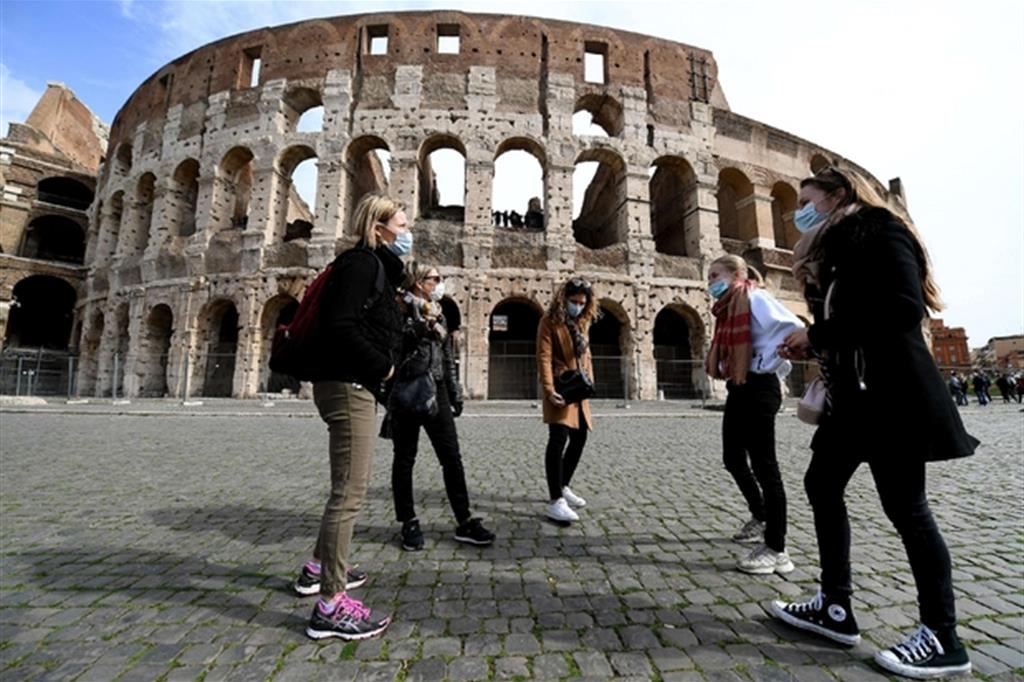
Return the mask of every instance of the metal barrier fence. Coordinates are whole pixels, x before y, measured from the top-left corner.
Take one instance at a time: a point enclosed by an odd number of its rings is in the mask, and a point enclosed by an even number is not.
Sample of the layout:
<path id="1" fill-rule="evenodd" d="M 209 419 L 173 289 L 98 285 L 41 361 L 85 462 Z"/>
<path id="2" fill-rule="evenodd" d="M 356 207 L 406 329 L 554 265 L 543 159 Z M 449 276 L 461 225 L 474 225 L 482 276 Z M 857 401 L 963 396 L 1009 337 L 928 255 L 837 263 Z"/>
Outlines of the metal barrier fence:
<path id="1" fill-rule="evenodd" d="M 183 397 L 186 389 L 190 397 L 229 397 L 237 391 L 234 383 L 239 357 L 234 353 L 212 352 L 172 357 L 166 354 L 124 355 L 117 353 L 93 360 L 93 371 L 83 374 L 82 387 L 76 383 L 80 360 L 75 354 L 41 349 L 9 348 L 0 352 L 0 394 L 20 396 L 74 396 L 81 395 L 122 398 L 128 395 L 147 398 Z M 478 358 L 465 358 L 471 366 L 466 371 L 480 372 L 485 362 L 488 377 L 487 398 L 502 400 L 537 400 L 542 393 L 534 354 L 518 353 L 496 354 Z M 651 394 L 666 400 L 705 400 L 711 398 L 711 384 L 700 360 L 656 359 L 656 391 Z M 640 377 L 630 356 L 598 355 L 593 358 L 596 398 L 619 400 L 634 399 Z M 300 393 L 300 383 L 291 377 L 271 372 L 262 365 L 256 388 L 257 393 Z M 785 382 L 788 396 L 799 397 L 809 382 L 819 373 L 815 362 L 796 362 Z"/>

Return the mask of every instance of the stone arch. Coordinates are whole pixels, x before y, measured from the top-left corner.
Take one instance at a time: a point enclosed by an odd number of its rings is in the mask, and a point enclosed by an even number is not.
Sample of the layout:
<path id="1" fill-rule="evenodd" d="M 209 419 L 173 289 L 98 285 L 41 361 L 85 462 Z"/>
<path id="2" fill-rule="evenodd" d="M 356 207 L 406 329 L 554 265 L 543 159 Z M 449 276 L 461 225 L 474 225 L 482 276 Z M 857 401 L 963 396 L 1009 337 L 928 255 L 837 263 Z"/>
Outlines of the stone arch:
<path id="1" fill-rule="evenodd" d="M 597 398 L 625 398 L 628 384 L 628 358 L 632 351 L 631 325 L 628 314 L 620 303 L 611 299 L 598 299 L 600 317 L 591 324 L 588 335 L 594 368 L 594 381 Z"/>
<path id="2" fill-rule="evenodd" d="M 432 218 L 456 222 L 463 222 L 465 217 L 466 169 L 466 150 L 464 144 L 455 136 L 448 134 L 435 134 L 426 139 L 421 146 L 418 157 L 419 209 L 421 218 Z M 448 203 L 443 203 L 442 186 L 447 186 L 453 194 Z M 440 179 L 434 167 L 441 164 L 444 177 Z M 456 155 L 461 156 L 461 170 L 458 159 Z"/>
<path id="3" fill-rule="evenodd" d="M 22 238 L 22 244 L 19 252 L 22 257 L 43 260 L 50 260 L 78 264 L 83 264 L 85 253 L 85 233 L 81 224 L 65 216 L 55 215 L 43 215 L 35 218 L 28 224 Z"/>
<path id="4" fill-rule="evenodd" d="M 83 211 L 91 205 L 94 199 L 94 191 L 88 186 L 76 179 L 64 176 L 55 176 L 42 179 L 36 185 L 36 199 L 39 201 Z"/>
<path id="5" fill-rule="evenodd" d="M 670 303 L 662 308 L 655 317 L 653 329 L 653 346 L 657 377 L 657 388 L 668 399 L 691 399 L 699 397 L 703 386 L 703 362 L 701 358 L 703 346 L 703 321 L 695 310 L 681 303 Z"/>
<path id="6" fill-rule="evenodd" d="M 497 303 L 489 314 L 488 333 L 488 399 L 536 399 L 539 395 L 536 362 L 536 345 L 537 329 L 543 313 L 541 306 L 525 296 L 510 296 Z"/>
<path id="7" fill-rule="evenodd" d="M 494 173 L 492 188 L 492 216 L 496 226 L 526 227 L 532 229 L 543 229 L 546 223 L 543 204 L 547 191 L 546 155 L 543 145 L 530 137 L 514 137 L 502 141 L 495 152 Z"/>
<path id="8" fill-rule="evenodd" d="M 817 173 L 823 169 L 834 164 L 835 163 L 821 153 L 816 153 L 811 156 L 809 166 L 812 175 Z"/>
<path id="9" fill-rule="evenodd" d="M 796 190 L 787 183 L 781 181 L 774 184 L 771 192 L 772 202 L 773 231 L 776 247 L 783 249 L 793 249 L 801 235 L 794 225 L 793 215 L 797 207 L 798 194 Z"/>
<path id="10" fill-rule="evenodd" d="M 370 193 L 389 193 L 391 167 L 390 166 L 391 150 L 385 139 L 372 135 L 363 135 L 352 140 L 349 144 L 345 156 L 346 161 L 345 169 L 348 176 L 346 189 L 348 213 L 346 227 L 351 223 L 351 216 L 362 197 Z"/>
<path id="11" fill-rule="evenodd" d="M 254 154 L 245 146 L 235 146 L 227 152 L 218 166 L 218 180 L 214 198 L 214 220 L 216 227 L 244 229 L 248 222 L 253 181 Z"/>
<path id="12" fill-rule="evenodd" d="M 628 232 L 627 211 L 626 165 L 622 157 L 615 151 L 605 148 L 595 148 L 582 152 L 576 159 L 573 180 L 574 214 L 573 231 L 576 242 L 592 249 L 598 249 L 624 241 Z M 591 172 L 592 176 L 584 191 L 580 190 Z"/>
<path id="13" fill-rule="evenodd" d="M 578 120 L 575 115 L 585 111 L 591 115 L 591 124 L 604 130 L 608 137 L 620 137 L 624 129 L 624 112 L 621 103 L 615 98 L 610 95 L 597 93 L 589 93 L 580 97 L 576 102 L 574 108 L 574 120 Z"/>
<path id="14" fill-rule="evenodd" d="M 140 178 L 136 186 L 134 212 L 134 219 L 132 229 L 134 239 L 131 245 L 131 253 L 136 254 L 141 254 L 147 246 L 152 225 L 156 178 L 152 172 L 146 172 Z"/>
<path id="15" fill-rule="evenodd" d="M 165 397 L 169 392 L 167 370 L 173 332 L 173 312 L 168 305 L 163 303 L 153 306 L 143 324 L 136 369 L 139 376 L 140 397 Z"/>
<path id="16" fill-rule="evenodd" d="M 269 367 L 270 356 L 273 338 L 278 325 L 288 324 L 293 318 L 298 309 L 299 303 L 294 297 L 288 294 L 280 294 L 270 299 L 264 304 L 260 324 L 261 333 L 260 364 L 260 377 L 259 385 L 261 391 L 279 393 L 286 389 L 295 394 L 300 390 L 299 381 L 290 376 L 272 372 Z"/>
<path id="17" fill-rule="evenodd" d="M 456 222 L 464 221 L 467 186 L 468 157 L 463 141 L 451 134 L 435 134 L 428 138 L 421 147 L 417 169 L 418 199 L 421 216 Z"/>
<path id="18" fill-rule="evenodd" d="M 320 132 L 323 127 L 323 118 L 324 108 L 322 96 L 319 90 L 308 87 L 295 87 L 288 90 L 282 98 L 286 132 Z"/>
<path id="19" fill-rule="evenodd" d="M 729 167 L 721 170 L 719 174 L 717 196 L 720 238 L 745 242 L 757 238 L 756 210 L 753 184 L 745 174 L 737 169 Z"/>
<path id="20" fill-rule="evenodd" d="M 308 173 L 300 179 L 298 175 L 302 167 L 312 162 L 315 168 L 317 157 L 315 150 L 307 145 L 294 145 L 282 150 L 275 162 L 280 178 L 280 184 L 274 200 L 276 214 L 275 237 L 284 241 L 289 241 L 302 238 L 309 239 L 316 220 L 316 212 L 317 172 L 313 172 L 310 178 Z"/>
<path id="21" fill-rule="evenodd" d="M 666 156 L 656 159 L 652 165 L 649 185 L 651 228 L 657 252 L 680 256 L 698 256 L 698 244 L 687 239 L 687 235 L 699 235 L 696 175 L 691 165 L 680 156 Z"/>
<path id="22" fill-rule="evenodd" d="M 12 301 L 5 332 L 4 347 L 42 348 L 56 350 L 64 350 L 68 348 L 74 316 L 74 310 L 77 294 L 75 288 L 64 279 L 47 275 L 32 275 L 18 281 L 12 289 Z"/>
<path id="23" fill-rule="evenodd" d="M 170 184 L 170 190 L 167 195 L 167 206 L 166 211 L 170 218 L 171 235 L 178 237 L 187 237 L 192 235 L 196 232 L 197 224 L 197 218 L 196 214 L 198 201 L 200 165 L 197 159 L 187 158 L 178 165 L 172 176 Z"/>
<path id="24" fill-rule="evenodd" d="M 128 176 L 131 170 L 133 161 L 133 148 L 131 144 L 127 142 L 122 142 L 116 149 L 113 160 L 113 169 L 115 174 L 123 176 Z"/>
<path id="25" fill-rule="evenodd" d="M 109 203 L 108 221 L 109 257 L 115 256 L 118 250 L 124 215 L 124 192 L 120 190 L 111 195 Z"/>
<path id="26" fill-rule="evenodd" d="M 196 392 L 200 395 L 215 397 L 231 397 L 234 392 L 234 378 L 240 321 L 237 307 L 232 300 L 225 298 L 216 298 L 205 305 L 200 313 L 197 328 L 196 346 L 199 356 L 195 364 L 197 378 L 201 378 Z"/>

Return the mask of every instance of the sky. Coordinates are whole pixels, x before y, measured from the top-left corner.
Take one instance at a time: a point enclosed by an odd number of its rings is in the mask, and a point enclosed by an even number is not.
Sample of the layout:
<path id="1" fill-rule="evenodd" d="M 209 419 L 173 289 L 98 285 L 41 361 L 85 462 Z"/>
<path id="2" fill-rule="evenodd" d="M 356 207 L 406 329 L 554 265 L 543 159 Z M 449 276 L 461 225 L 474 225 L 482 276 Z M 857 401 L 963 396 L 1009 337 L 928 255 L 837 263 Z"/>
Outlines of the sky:
<path id="1" fill-rule="evenodd" d="M 605 25 L 711 49 L 719 67 L 720 80 L 732 111 L 805 138 L 856 162 L 884 183 L 895 176 L 902 179 L 911 215 L 924 238 L 947 309 L 941 314 L 947 325 L 966 327 L 971 348 L 983 345 L 990 337 L 1024 333 L 1024 87 L 1024 4 L 1018 0 L 816 2 L 741 0 L 649 2 L 521 2 L 513 5 L 517 14 Z M 497 14 L 511 5 L 495 2 L 284 2 L 139 0 L 56 2 L 44 0 L 1 0 L 0 5 L 0 127 L 25 118 L 50 79 L 64 82 L 108 124 L 135 87 L 162 65 L 203 44 L 242 31 L 315 17 L 368 12 L 447 8 Z M 501 202 L 525 206 L 526 193 Z"/>

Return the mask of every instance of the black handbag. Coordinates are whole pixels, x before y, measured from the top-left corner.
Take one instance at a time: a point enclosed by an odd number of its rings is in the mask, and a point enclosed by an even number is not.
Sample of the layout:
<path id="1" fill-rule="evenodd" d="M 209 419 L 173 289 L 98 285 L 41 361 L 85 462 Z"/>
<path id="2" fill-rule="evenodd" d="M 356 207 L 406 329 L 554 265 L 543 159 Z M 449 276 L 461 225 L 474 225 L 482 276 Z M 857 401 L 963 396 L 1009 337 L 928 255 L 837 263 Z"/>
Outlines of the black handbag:
<path id="1" fill-rule="evenodd" d="M 417 375 L 409 379 L 397 381 L 392 390 L 390 405 L 392 411 L 398 414 L 431 417 L 436 416 L 438 412 L 437 391 L 436 383 L 432 375 L 429 372 Z"/>
<path id="2" fill-rule="evenodd" d="M 592 381 L 584 371 L 578 369 L 565 371 L 555 378 L 555 390 L 564 399 L 567 404 L 579 403 L 594 396 L 596 392 Z"/>

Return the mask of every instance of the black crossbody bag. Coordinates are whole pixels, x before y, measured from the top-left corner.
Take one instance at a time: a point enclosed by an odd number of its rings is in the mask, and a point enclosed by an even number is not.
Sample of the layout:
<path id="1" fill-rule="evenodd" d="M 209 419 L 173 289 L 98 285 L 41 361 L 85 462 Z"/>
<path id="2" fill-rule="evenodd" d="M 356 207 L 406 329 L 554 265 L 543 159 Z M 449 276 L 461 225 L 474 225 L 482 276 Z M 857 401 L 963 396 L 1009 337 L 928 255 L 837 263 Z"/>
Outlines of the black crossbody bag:
<path id="1" fill-rule="evenodd" d="M 578 369 L 564 371 L 555 378 L 555 390 L 565 400 L 566 404 L 580 403 L 595 396 L 596 391 L 592 380 L 581 367 L 581 357 L 577 352 L 576 356 Z M 575 353 L 576 344 L 573 343 Z"/>

